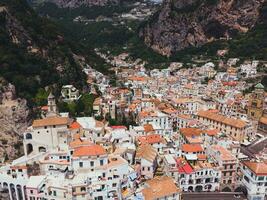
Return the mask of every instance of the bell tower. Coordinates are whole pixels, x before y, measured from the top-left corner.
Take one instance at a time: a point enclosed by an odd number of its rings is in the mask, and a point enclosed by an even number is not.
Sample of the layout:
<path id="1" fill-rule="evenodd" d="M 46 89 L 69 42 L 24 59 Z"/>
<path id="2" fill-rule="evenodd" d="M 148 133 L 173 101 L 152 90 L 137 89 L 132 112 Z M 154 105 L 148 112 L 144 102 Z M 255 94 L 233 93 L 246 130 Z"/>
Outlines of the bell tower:
<path id="1" fill-rule="evenodd" d="M 57 115 L 57 109 L 55 97 L 51 92 L 48 97 L 48 116 L 53 116 Z"/>
<path id="2" fill-rule="evenodd" d="M 258 83 L 255 87 L 255 89 L 251 96 L 249 100 L 248 109 L 248 113 L 247 113 L 250 118 L 258 121 L 262 116 L 263 115 L 265 91 L 264 93 L 264 86 L 260 83 Z"/>

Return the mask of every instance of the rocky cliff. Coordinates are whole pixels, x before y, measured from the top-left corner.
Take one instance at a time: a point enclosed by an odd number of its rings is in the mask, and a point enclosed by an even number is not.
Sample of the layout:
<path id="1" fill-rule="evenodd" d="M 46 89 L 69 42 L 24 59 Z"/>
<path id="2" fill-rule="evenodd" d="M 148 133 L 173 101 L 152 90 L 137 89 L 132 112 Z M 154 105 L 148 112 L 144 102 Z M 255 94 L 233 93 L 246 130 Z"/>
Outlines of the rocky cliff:
<path id="1" fill-rule="evenodd" d="M 88 6 L 86 7 L 95 6 L 103 6 L 112 4 L 116 4 L 119 3 L 119 0 L 45 0 L 43 1 L 54 3 L 58 6 L 64 8 L 75 8 L 83 6 Z M 31 0 L 32 3 L 36 2 L 36 0 Z"/>
<path id="2" fill-rule="evenodd" d="M 0 162 L 6 159 L 13 159 L 23 152 L 22 148 L 22 136 L 24 131 L 28 125 L 30 120 L 30 110 L 40 105 L 36 99 L 39 90 L 48 87 L 52 87 L 57 91 L 64 84 L 74 84 L 77 88 L 82 89 L 86 83 L 86 77 L 82 70 L 83 65 L 76 60 L 80 52 L 76 53 L 79 48 L 72 43 L 66 40 L 56 24 L 45 18 L 39 17 L 31 7 L 27 4 L 26 0 L 1 0 L 0 5 L 0 98 Z"/>
<path id="3" fill-rule="evenodd" d="M 8 159 L 11 160 L 18 157 L 23 152 L 21 144 L 22 134 L 26 129 L 28 125 L 29 117 L 29 110 L 27 106 L 27 103 L 25 99 L 17 98 L 15 88 L 12 84 L 10 84 L 5 81 L 1 80 L 0 85 L 0 125 L 1 123 L 0 130 L 0 158 L 1 158 L 0 162 Z"/>
<path id="4" fill-rule="evenodd" d="M 223 38 L 228 39 L 240 32 L 246 32 L 252 28 L 257 21 L 260 14 L 260 7 L 264 4 L 264 0 L 165 0 L 162 5 L 161 9 L 150 19 L 148 23 L 143 26 L 140 31 L 140 36 L 144 39 L 145 43 L 156 51 L 163 55 L 170 55 L 177 51 L 178 51 L 190 46 L 200 46 L 208 42 Z"/>

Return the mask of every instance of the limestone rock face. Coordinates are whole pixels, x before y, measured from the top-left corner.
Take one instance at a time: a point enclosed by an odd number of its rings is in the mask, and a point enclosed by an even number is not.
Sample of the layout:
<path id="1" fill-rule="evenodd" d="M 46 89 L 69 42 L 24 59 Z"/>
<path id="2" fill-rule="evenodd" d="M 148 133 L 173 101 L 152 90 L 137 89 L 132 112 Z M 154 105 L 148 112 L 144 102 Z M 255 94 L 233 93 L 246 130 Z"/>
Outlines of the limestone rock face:
<path id="1" fill-rule="evenodd" d="M 254 26 L 259 17 L 261 8 L 264 3 L 264 0 L 165 0 L 161 8 L 152 18 L 140 31 L 140 36 L 144 39 L 145 43 L 156 51 L 163 55 L 170 55 L 177 51 L 178 51 L 190 46 L 200 46 L 206 43 L 214 40 L 223 38 L 228 39 L 240 32 L 246 32 Z"/>
<path id="2" fill-rule="evenodd" d="M 60 7 L 67 8 L 76 8 L 82 6 L 89 6 L 87 7 L 94 6 L 104 6 L 110 4 L 115 4 L 119 3 L 119 0 L 46 0 L 46 1 L 54 3 Z"/>
<path id="3" fill-rule="evenodd" d="M 29 110 L 27 106 L 27 103 L 25 99 L 16 98 L 15 92 L 15 88 L 13 85 L 5 83 L 0 83 L 0 141 L 0 157 L 2 162 L 5 158 L 11 160 L 22 154 L 23 150 L 21 149 L 22 139 L 22 134 L 26 129 L 28 125 L 29 117 Z"/>

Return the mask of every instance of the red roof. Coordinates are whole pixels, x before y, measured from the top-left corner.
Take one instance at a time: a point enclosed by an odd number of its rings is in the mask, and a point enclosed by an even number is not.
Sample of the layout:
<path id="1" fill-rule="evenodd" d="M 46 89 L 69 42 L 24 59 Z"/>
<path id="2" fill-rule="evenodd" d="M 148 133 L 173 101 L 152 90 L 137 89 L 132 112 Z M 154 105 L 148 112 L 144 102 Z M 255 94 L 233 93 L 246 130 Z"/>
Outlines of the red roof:
<path id="1" fill-rule="evenodd" d="M 106 153 L 105 149 L 102 146 L 98 145 L 91 145 L 89 146 L 82 146 L 75 149 L 73 153 L 73 157 L 90 156 L 95 156 L 107 154 Z"/>
<path id="2" fill-rule="evenodd" d="M 185 160 L 180 158 L 177 158 L 176 162 L 177 164 L 177 166 L 179 173 L 183 173 L 190 174 L 194 171 L 190 164 Z"/>
<path id="3" fill-rule="evenodd" d="M 138 137 L 138 141 L 142 144 L 148 143 L 151 144 L 157 143 L 161 143 L 162 141 L 161 135 L 157 134 L 150 134 L 152 135 L 142 136 Z"/>
<path id="4" fill-rule="evenodd" d="M 215 129 L 210 129 L 212 130 L 207 130 L 205 131 L 207 135 L 212 136 L 214 136 L 218 134 L 219 132 L 219 130 Z"/>
<path id="5" fill-rule="evenodd" d="M 48 111 L 48 106 L 43 106 L 42 105 L 41 110 L 46 111 Z"/>
<path id="6" fill-rule="evenodd" d="M 199 144 L 183 144 L 182 147 L 182 151 L 185 152 L 202 152 L 203 150 L 202 146 Z"/>
<path id="7" fill-rule="evenodd" d="M 74 122 L 70 125 L 70 129 L 77 129 L 81 128 L 81 126 L 78 122 Z"/>
<path id="8" fill-rule="evenodd" d="M 237 84 L 237 82 L 235 81 L 231 81 L 227 82 L 223 82 L 221 83 L 225 86 L 236 86 Z"/>
<path id="9" fill-rule="evenodd" d="M 120 125 L 118 126 L 111 126 L 112 129 L 127 129 L 127 127 L 125 126 Z"/>

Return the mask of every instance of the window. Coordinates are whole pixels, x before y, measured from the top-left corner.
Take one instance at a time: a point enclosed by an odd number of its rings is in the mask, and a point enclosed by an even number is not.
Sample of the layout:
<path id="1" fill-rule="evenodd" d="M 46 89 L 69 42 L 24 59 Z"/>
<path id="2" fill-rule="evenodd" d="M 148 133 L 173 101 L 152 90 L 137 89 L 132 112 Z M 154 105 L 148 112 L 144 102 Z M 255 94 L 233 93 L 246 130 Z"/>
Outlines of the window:
<path id="1" fill-rule="evenodd" d="M 53 191 L 53 196 L 57 196 L 57 195 L 56 191 Z"/>
<path id="2" fill-rule="evenodd" d="M 114 183 L 113 182 L 112 187 L 116 187 L 117 185 L 118 184 Z"/>
<path id="3" fill-rule="evenodd" d="M 79 167 L 83 168 L 81 167 L 83 167 L 83 162 L 79 162 Z"/>
<path id="4" fill-rule="evenodd" d="M 104 162 L 103 160 L 100 160 L 100 164 L 101 166 L 105 163 Z"/>
<path id="5" fill-rule="evenodd" d="M 259 176 L 258 179 L 259 181 L 263 181 L 264 180 L 264 176 Z"/>
<path id="6" fill-rule="evenodd" d="M 244 176 L 244 179 L 249 183 L 250 182 L 248 177 L 246 176 Z"/>
<path id="7" fill-rule="evenodd" d="M 93 167 L 94 165 L 94 161 L 90 161 L 90 166 Z"/>
<path id="8" fill-rule="evenodd" d="M 30 193 L 33 194 L 33 190 L 30 190 Z"/>

